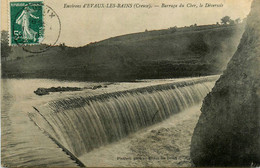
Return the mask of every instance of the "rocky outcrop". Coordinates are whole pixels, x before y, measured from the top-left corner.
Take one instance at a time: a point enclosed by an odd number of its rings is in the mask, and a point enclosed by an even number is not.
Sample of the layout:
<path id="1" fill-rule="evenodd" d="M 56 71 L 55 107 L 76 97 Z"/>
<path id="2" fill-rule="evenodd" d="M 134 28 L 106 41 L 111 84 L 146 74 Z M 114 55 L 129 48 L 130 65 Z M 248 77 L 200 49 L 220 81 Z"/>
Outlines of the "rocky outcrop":
<path id="1" fill-rule="evenodd" d="M 247 25 L 237 50 L 220 79 L 216 83 L 211 93 L 206 96 L 201 110 L 202 112 L 193 134 L 191 145 L 191 156 L 193 163 L 197 166 L 247 166 L 260 163 L 260 79 L 260 0 L 254 0 L 252 4 L 252 8 L 247 20 Z"/>
<path id="2" fill-rule="evenodd" d="M 53 87 L 49 88 L 39 88 L 35 91 L 34 92 L 35 94 L 40 96 L 49 94 L 51 92 L 60 92 L 75 91 L 81 91 L 82 89 L 83 88 L 75 87 Z"/>

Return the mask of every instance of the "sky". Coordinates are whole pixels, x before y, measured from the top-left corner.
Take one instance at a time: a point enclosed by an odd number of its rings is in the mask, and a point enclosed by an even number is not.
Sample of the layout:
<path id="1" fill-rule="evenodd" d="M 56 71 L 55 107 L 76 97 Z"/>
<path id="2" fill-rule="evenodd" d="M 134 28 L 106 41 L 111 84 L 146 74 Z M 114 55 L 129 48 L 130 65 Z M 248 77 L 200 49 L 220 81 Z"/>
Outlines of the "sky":
<path id="1" fill-rule="evenodd" d="M 219 20 L 224 16 L 229 16 L 233 19 L 239 18 L 244 19 L 249 13 L 252 0 L 120 0 L 72 0 L 45 0 L 44 3 L 52 8 L 56 12 L 59 17 L 61 25 L 61 32 L 57 44 L 64 43 L 69 46 L 82 46 L 92 42 L 98 41 L 120 35 L 145 31 L 145 29 L 150 30 L 166 29 L 170 27 L 179 26 L 177 27 L 188 26 L 196 23 L 197 25 L 214 24 L 221 21 Z M 147 8 L 87 8 L 64 8 L 64 4 L 71 5 L 76 5 L 93 4 L 91 3 L 98 4 L 106 3 L 120 4 L 124 3 L 139 4 L 148 4 L 161 6 L 162 3 L 180 6 L 180 3 L 186 5 L 182 8 L 179 7 L 175 8 L 162 8 L 160 7 L 147 9 Z M 1 30 L 9 30 L 8 0 L 1 0 Z M 208 3 L 213 4 L 223 4 L 223 7 L 207 7 L 197 8 L 187 7 L 188 3 L 199 5 Z M 57 26 L 54 22 L 53 27 Z M 13 2 L 18 0 L 9 0 Z"/>

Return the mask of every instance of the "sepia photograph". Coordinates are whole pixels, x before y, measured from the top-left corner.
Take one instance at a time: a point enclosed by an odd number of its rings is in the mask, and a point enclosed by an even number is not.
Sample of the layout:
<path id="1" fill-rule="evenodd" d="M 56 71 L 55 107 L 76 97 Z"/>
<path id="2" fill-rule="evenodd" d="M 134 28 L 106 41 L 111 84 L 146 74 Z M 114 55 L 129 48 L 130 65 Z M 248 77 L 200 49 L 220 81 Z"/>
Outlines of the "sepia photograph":
<path id="1" fill-rule="evenodd" d="M 110 0 L 1 0 L 1 155 L 0 159 L 1 167 L 9 168 L 14 167 L 260 167 L 260 0 Z"/>

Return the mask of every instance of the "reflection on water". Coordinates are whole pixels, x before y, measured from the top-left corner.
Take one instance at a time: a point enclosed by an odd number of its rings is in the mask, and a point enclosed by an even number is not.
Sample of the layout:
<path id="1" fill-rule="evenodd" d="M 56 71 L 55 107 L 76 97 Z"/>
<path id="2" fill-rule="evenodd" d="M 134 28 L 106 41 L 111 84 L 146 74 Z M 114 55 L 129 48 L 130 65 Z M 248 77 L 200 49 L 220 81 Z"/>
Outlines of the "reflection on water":
<path id="1" fill-rule="evenodd" d="M 88 83 L 80 82 L 64 82 L 55 80 L 37 79 L 1 79 L 1 121 L 2 132 L 1 141 L 2 139 L 1 148 L 2 153 L 1 155 L 2 165 L 7 167 L 30 166 L 58 166 L 64 166 L 73 167 L 77 166 L 64 152 L 57 148 L 57 145 L 52 142 L 48 137 L 43 134 L 39 130 L 28 118 L 27 113 L 32 110 L 32 105 L 36 105 L 50 100 L 54 96 L 48 95 L 43 97 L 35 95 L 33 91 L 40 87 L 65 86 L 73 86 L 84 87 Z M 57 97 L 62 97 L 62 94 L 56 94 Z"/>

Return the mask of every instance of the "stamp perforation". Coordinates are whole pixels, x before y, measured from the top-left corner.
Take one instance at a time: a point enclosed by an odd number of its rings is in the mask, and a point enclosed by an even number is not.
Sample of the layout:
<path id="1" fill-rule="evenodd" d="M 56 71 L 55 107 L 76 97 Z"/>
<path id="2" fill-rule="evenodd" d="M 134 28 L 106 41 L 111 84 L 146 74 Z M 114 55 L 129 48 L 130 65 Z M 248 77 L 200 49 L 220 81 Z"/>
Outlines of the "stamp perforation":
<path id="1" fill-rule="evenodd" d="M 51 7 L 47 5 L 41 0 L 29 1 L 9 0 L 8 3 L 8 37 L 9 45 L 21 47 L 24 51 L 32 53 L 39 53 L 43 52 L 56 45 L 59 39 L 61 31 L 61 23 L 60 19 L 58 15 Z M 27 42 L 28 41 L 23 41 L 24 31 L 23 26 L 16 22 L 18 21 L 19 22 L 21 15 L 23 15 L 25 10 L 31 10 L 29 8 L 33 8 L 32 10 L 38 12 L 36 11 L 40 8 L 35 7 L 35 8 L 32 6 L 41 6 L 40 11 L 41 9 L 41 13 L 36 16 L 29 16 L 32 17 L 30 21 L 31 22 L 32 20 L 33 24 L 37 24 L 37 18 L 34 17 L 40 17 L 41 23 L 41 25 L 39 29 L 37 29 L 38 36 L 37 37 L 37 41 L 33 41 Z M 20 6 L 20 11 L 18 12 L 16 11 L 15 17 L 11 10 L 11 5 L 14 6 Z M 15 32 L 16 28 L 12 27 L 13 26 L 20 27 L 20 32 Z M 27 31 L 30 27 L 29 26 L 31 23 L 27 23 Z M 51 11 L 51 15 L 50 17 L 46 11 Z M 23 39 L 20 41 L 14 41 L 18 39 L 18 40 Z M 31 14 L 28 11 L 27 15 Z M 55 29 L 51 30 L 53 26 Z M 29 22 L 29 19 L 26 20 Z M 15 4 L 17 5 L 12 5 Z M 13 39 L 16 38 L 15 40 Z"/>
<path id="2" fill-rule="evenodd" d="M 31 13 L 30 11 L 33 10 L 29 7 L 33 4 L 41 4 L 41 19 L 42 35 L 44 32 L 44 25 L 43 21 L 44 9 L 44 4 L 42 0 L 32 1 L 25 1 L 9 0 L 8 3 L 8 30 L 9 28 L 8 35 L 9 45 L 15 46 L 23 44 L 21 45 L 26 46 L 31 46 L 35 45 L 40 44 L 39 39 L 37 39 L 37 42 L 29 42 L 22 43 L 20 44 L 16 42 L 15 44 L 13 41 L 14 32 L 14 27 L 13 27 L 15 23 L 10 23 L 12 22 L 11 9 L 11 4 L 18 3 L 23 3 L 27 5 L 21 5 L 19 6 L 23 7 L 22 12 L 24 12 L 26 7 L 29 11 L 25 14 L 30 15 L 27 13 Z M 30 28 L 28 24 L 27 27 L 27 32 L 25 33 L 28 33 L 28 28 Z M 34 35 L 34 39 L 35 37 L 36 32 Z M 29 16 L 33 16 L 35 15 L 31 15 Z M 26 20 L 26 16 L 24 19 Z M 18 12 L 17 16 L 19 14 Z M 27 20 L 29 20 L 28 17 Z M 33 11 L 36 12 L 38 11 Z M 39 31 L 38 29 L 38 31 L 37 34 Z M 20 10 L 19 12 L 21 12 Z M 36 16 L 35 18 L 37 18 Z M 33 40 L 35 41 L 35 39 Z"/>

